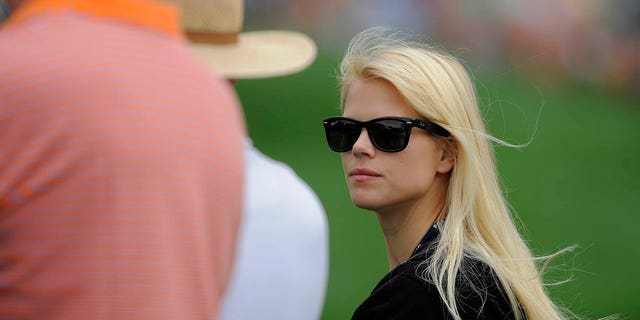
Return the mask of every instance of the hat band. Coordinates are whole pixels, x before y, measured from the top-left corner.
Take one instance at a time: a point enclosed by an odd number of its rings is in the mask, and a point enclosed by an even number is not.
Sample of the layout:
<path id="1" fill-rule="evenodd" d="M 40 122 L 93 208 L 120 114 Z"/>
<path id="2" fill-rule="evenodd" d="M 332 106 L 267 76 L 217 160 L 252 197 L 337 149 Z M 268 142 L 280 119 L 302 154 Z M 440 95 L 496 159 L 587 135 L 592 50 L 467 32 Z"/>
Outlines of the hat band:
<path id="1" fill-rule="evenodd" d="M 220 44 L 232 44 L 238 42 L 238 32 L 228 33 L 202 32 L 200 31 L 186 31 L 185 33 L 187 38 L 192 42 L 197 43 Z"/>

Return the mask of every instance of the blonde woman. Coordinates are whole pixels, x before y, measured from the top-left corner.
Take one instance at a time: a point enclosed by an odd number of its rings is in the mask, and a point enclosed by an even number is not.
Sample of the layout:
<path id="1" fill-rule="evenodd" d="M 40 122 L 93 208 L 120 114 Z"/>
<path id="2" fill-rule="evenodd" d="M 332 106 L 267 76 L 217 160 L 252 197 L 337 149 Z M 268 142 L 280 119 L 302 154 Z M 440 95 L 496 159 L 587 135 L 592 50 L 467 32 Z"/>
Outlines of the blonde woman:
<path id="1" fill-rule="evenodd" d="M 500 188 L 490 141 L 501 142 L 487 134 L 478 107 L 474 88 L 465 69 L 456 59 L 416 42 L 404 41 L 385 29 L 375 28 L 360 33 L 352 40 L 341 65 L 341 99 L 343 116 L 324 119 L 327 141 L 332 150 L 340 153 L 351 198 L 355 206 L 375 212 L 384 235 L 390 271 L 354 313 L 353 319 L 564 319 L 562 312 L 550 299 L 543 286 L 534 258 L 516 228 Z"/>

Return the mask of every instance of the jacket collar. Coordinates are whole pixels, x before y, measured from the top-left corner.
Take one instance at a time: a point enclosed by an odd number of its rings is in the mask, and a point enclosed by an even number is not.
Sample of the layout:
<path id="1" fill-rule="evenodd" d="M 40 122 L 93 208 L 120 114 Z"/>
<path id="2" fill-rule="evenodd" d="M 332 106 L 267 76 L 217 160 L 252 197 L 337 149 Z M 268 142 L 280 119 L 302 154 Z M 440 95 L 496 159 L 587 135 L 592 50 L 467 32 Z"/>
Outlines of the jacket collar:
<path id="1" fill-rule="evenodd" d="M 416 247 L 411 255 L 412 257 L 424 250 L 437 237 L 439 233 L 439 228 L 437 223 L 433 224 L 435 225 L 432 225 Z"/>
<path id="2" fill-rule="evenodd" d="M 178 7 L 171 4 L 153 0 L 28 0 L 15 11 L 7 21 L 6 24 L 13 24 L 45 13 L 71 11 L 83 12 L 91 14 L 95 16 L 118 20 L 138 26 L 162 31 L 174 35 L 180 35 L 181 31 Z"/>

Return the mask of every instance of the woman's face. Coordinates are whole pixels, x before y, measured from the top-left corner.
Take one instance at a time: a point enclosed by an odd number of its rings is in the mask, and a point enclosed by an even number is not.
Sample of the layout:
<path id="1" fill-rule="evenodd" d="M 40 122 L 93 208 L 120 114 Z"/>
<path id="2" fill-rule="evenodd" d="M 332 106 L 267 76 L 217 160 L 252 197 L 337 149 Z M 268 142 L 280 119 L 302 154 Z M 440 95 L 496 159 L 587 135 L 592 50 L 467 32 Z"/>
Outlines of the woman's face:
<path id="1" fill-rule="evenodd" d="M 437 174 L 446 174 L 453 165 L 453 160 L 444 156 L 444 151 L 436 139 L 420 128 L 412 128 L 408 146 L 400 152 L 388 153 L 376 149 L 370 140 L 365 127 L 351 150 L 341 154 L 344 172 L 352 201 L 358 207 L 379 212 L 409 209 L 418 202 L 427 199 Z M 388 81 L 377 79 L 355 80 L 351 85 L 344 103 L 344 111 L 343 116 L 361 121 L 367 121 L 378 117 L 393 116 L 415 118 L 422 118 L 413 108 L 408 105 L 393 86 Z"/>

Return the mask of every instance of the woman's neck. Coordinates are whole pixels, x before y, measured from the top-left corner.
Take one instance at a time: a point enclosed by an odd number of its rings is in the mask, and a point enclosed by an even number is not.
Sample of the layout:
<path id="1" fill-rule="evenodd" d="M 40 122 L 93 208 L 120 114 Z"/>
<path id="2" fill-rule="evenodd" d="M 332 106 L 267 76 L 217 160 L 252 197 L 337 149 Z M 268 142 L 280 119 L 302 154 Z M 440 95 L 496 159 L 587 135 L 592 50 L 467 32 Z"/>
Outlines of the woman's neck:
<path id="1" fill-rule="evenodd" d="M 406 204 L 402 204 L 377 213 L 378 220 L 384 235 L 386 245 L 388 261 L 390 270 L 409 259 L 415 248 L 426 233 L 433 224 L 443 208 L 446 191 L 448 177 L 438 175 L 434 181 L 430 189 L 424 197 Z"/>

